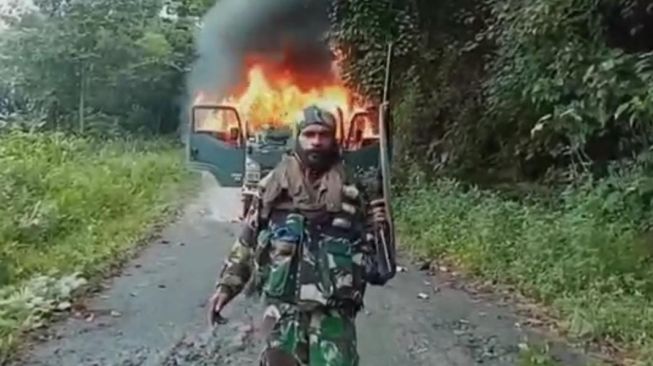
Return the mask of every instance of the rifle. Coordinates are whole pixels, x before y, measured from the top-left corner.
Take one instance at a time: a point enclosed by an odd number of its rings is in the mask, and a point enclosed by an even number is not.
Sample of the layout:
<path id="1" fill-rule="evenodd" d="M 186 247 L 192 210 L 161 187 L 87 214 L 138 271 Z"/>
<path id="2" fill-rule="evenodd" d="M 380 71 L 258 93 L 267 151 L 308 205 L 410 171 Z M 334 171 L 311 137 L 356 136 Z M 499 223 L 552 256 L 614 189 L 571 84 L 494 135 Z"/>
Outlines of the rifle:
<path id="1" fill-rule="evenodd" d="M 380 198 L 371 202 L 372 208 L 376 205 L 384 205 L 386 216 L 382 223 L 376 226 L 374 232 L 374 239 L 376 252 L 374 260 L 375 264 L 374 276 L 370 283 L 374 285 L 383 285 L 395 276 L 396 272 L 396 256 L 395 233 L 391 208 L 390 185 L 391 174 L 390 171 L 390 138 L 389 109 L 389 94 L 393 46 L 390 42 L 387 49 L 387 56 L 385 68 L 385 76 L 382 100 L 379 106 L 378 117 L 380 141 L 379 158 L 379 178 L 381 182 L 379 189 L 379 194 Z"/>

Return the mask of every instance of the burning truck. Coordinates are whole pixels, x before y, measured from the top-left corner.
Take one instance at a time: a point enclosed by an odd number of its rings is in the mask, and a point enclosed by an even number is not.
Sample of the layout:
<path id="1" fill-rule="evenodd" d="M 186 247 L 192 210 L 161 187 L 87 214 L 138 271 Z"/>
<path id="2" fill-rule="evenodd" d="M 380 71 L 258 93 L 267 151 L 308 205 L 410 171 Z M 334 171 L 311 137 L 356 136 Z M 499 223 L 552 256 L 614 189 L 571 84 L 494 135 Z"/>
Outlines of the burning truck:
<path id="1" fill-rule="evenodd" d="M 337 118 L 337 134 L 346 168 L 362 178 L 371 207 L 382 202 L 387 220 L 369 232 L 376 244 L 379 278 L 392 278 L 396 270 L 395 261 L 394 229 L 390 196 L 390 122 L 388 116 L 388 95 L 392 46 L 388 50 L 382 101 L 371 102 L 348 89 L 341 80 L 337 65 L 349 52 L 346 44 L 332 44 L 327 34 L 331 29 L 330 13 L 337 10 L 331 0 L 250 0 L 219 0 L 204 17 L 196 39 L 196 59 L 187 78 L 187 94 L 191 98 L 187 140 L 187 154 L 191 168 L 209 171 L 223 187 L 241 187 L 245 211 L 252 196 L 257 194 L 257 185 L 294 145 L 293 119 L 307 106 L 315 105 L 332 111 Z M 375 69 L 368 73 L 382 72 L 383 68 Z"/>
<path id="2" fill-rule="evenodd" d="M 193 167 L 210 172 L 221 185 L 227 187 L 241 187 L 244 214 L 247 210 L 252 198 L 256 194 L 259 183 L 293 147 L 295 138 L 291 125 L 293 118 L 309 105 L 316 105 L 331 110 L 338 119 L 337 137 L 342 148 L 343 156 L 354 169 L 365 170 L 379 166 L 379 141 L 380 135 L 377 108 L 358 101 L 344 85 L 334 80 L 325 80 L 299 75 L 286 67 L 279 67 L 260 60 L 249 64 L 245 83 L 234 90 L 231 96 L 219 99 L 207 91 L 200 91 L 195 98 L 191 110 L 191 125 L 188 146 L 189 162 Z"/>

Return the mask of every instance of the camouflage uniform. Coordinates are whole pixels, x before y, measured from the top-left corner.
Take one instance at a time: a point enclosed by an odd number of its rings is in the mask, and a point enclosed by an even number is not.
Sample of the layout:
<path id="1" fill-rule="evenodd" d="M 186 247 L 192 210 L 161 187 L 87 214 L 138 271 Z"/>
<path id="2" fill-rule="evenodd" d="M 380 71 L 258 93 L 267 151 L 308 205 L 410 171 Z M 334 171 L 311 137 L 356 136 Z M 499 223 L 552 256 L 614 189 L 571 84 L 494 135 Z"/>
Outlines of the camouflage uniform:
<path id="1" fill-rule="evenodd" d="M 363 305 L 363 298 L 367 281 L 365 269 L 372 247 L 366 239 L 370 227 L 366 201 L 361 186 L 354 183 L 342 164 L 337 163 L 312 185 L 305 180 L 297 155 L 289 155 L 274 169 L 261 185 L 260 196 L 255 199 L 244 221 L 244 226 L 229 255 L 218 283 L 218 290 L 232 298 L 246 288 L 263 295 L 267 306 L 266 316 L 274 321 L 260 365 L 279 366 L 303 365 L 318 366 L 356 366 L 359 362 L 356 340 L 355 317 Z"/>

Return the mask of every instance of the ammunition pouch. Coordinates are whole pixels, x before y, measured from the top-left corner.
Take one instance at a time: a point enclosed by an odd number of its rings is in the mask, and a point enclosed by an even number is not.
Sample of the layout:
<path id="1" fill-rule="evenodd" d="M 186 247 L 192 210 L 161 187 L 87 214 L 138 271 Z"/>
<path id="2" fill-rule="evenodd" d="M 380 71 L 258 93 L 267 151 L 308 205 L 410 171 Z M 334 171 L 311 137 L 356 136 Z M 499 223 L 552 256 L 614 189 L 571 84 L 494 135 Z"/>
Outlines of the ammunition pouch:
<path id="1" fill-rule="evenodd" d="M 336 307 L 361 308 L 365 285 L 364 275 L 363 255 L 360 251 L 360 235 L 353 234 L 351 228 L 345 229 L 337 223 L 342 220 L 347 221 L 342 215 L 313 215 L 314 221 L 309 221 L 304 214 L 290 213 L 283 219 L 278 215 L 272 217 L 269 231 L 264 231 L 259 238 L 259 244 L 256 255 L 257 273 L 262 279 L 262 293 L 270 300 L 296 304 L 307 310 L 322 307 Z"/>

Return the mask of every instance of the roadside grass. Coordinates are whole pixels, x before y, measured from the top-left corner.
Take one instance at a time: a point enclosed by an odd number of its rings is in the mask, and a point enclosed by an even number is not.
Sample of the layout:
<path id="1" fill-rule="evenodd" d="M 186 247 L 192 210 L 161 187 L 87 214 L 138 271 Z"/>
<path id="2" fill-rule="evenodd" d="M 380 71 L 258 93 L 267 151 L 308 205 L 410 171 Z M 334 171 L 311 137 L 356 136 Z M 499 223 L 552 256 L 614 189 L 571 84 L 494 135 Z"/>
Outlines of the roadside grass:
<path id="1" fill-rule="evenodd" d="M 497 193 L 466 187 L 452 180 L 441 180 L 431 184 L 413 184 L 405 188 L 399 198 L 396 217 L 402 245 L 415 255 L 430 258 L 452 260 L 465 271 L 478 277 L 512 285 L 525 295 L 547 306 L 560 321 L 560 329 L 572 338 L 587 341 L 605 341 L 622 346 L 624 351 L 637 353 L 645 360 L 644 354 L 651 352 L 653 343 L 653 240 L 650 235 L 642 234 L 644 226 L 651 218 L 647 203 L 648 181 L 638 174 L 629 174 L 570 188 L 561 193 L 556 202 L 527 199 L 520 202 L 508 199 Z"/>
<path id="2" fill-rule="evenodd" d="M 21 331 L 40 326 L 53 311 L 68 309 L 75 290 L 86 283 L 88 279 L 99 275 L 111 265 L 125 258 L 138 241 L 152 231 L 153 225 L 170 216 L 181 201 L 190 192 L 192 176 L 186 169 L 180 149 L 172 143 L 165 141 L 97 141 L 54 134 L 12 133 L 0 135 L 0 361 L 5 359 Z"/>
<path id="3" fill-rule="evenodd" d="M 541 346 L 525 345 L 524 348 L 521 348 L 519 359 L 519 366 L 564 366 L 553 358 L 550 353 L 546 346 Z"/>
<path id="4" fill-rule="evenodd" d="M 520 350 L 518 364 L 520 366 L 571 366 L 562 362 L 554 356 L 553 356 L 548 344 L 519 344 Z M 600 361 L 591 360 L 586 366 L 608 366 L 608 365 Z"/>

